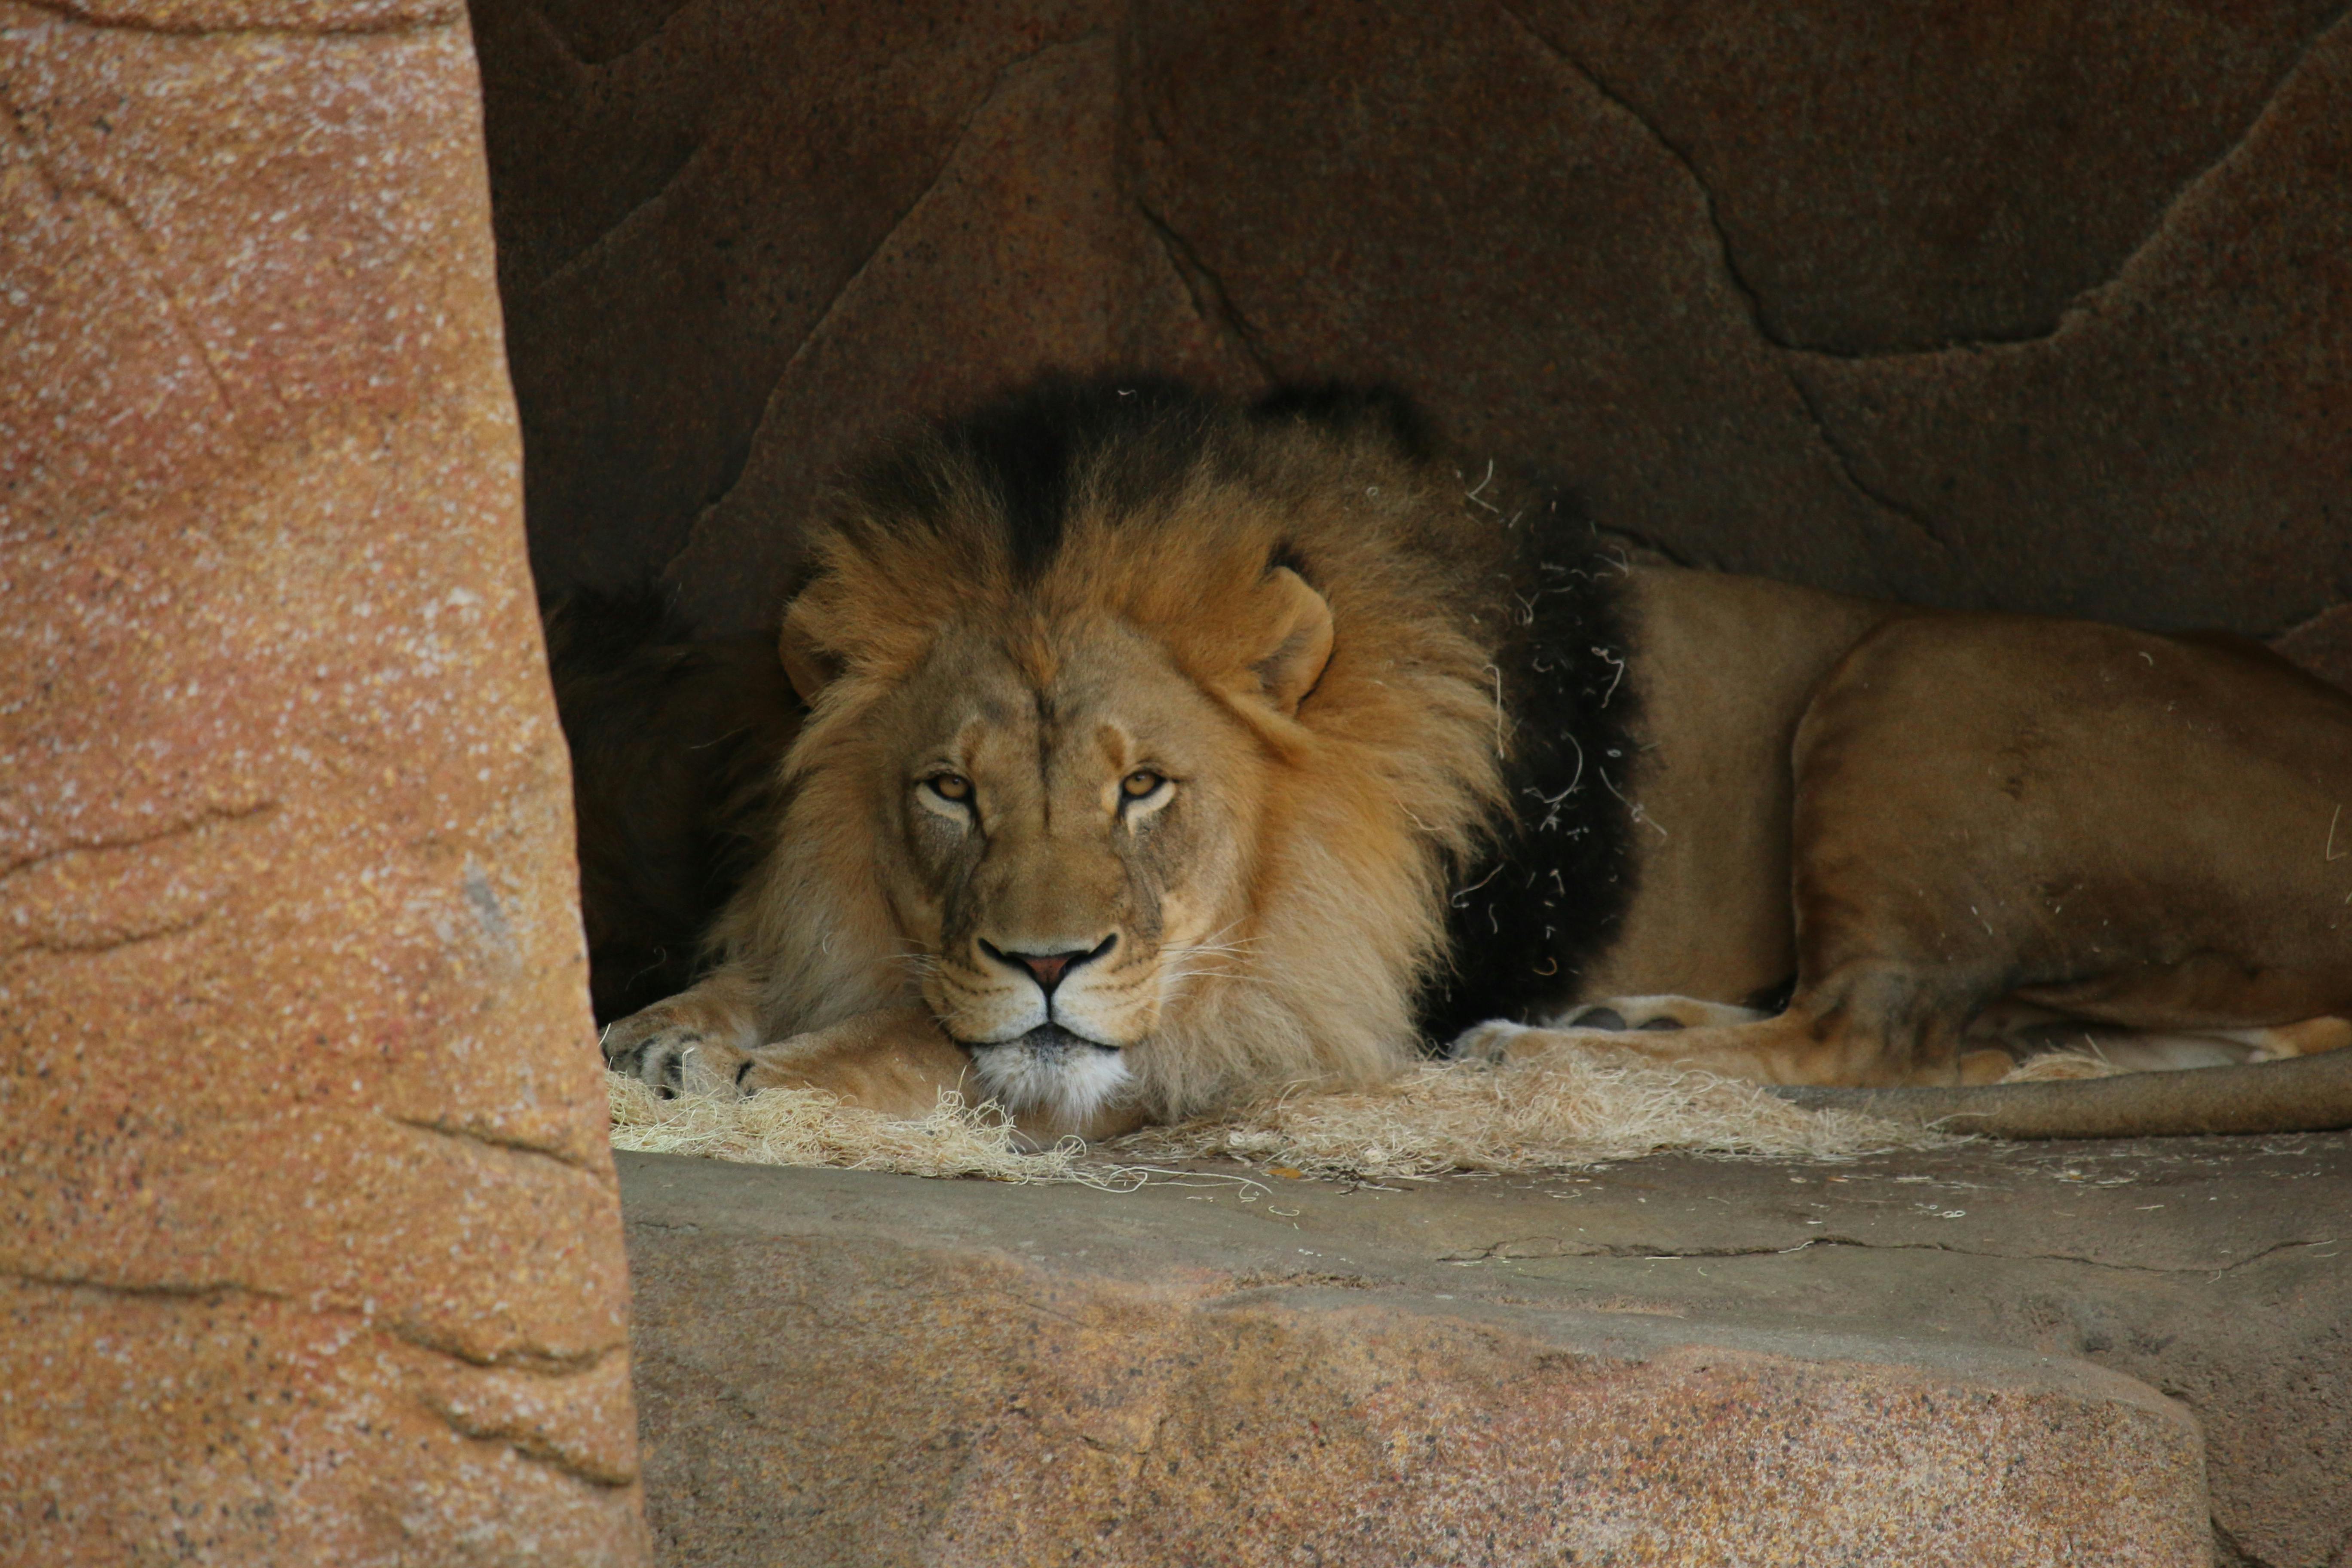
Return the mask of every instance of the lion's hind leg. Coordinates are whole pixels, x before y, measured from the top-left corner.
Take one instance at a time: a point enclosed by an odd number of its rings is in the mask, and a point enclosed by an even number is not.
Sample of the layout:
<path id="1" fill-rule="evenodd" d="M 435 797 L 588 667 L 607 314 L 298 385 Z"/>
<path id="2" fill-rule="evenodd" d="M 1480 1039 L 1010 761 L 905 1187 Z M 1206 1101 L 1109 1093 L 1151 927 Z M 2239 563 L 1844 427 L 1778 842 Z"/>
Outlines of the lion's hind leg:
<path id="1" fill-rule="evenodd" d="M 2134 1027 L 2070 1017 L 2048 1009 L 2007 1001 L 1989 1010 L 1969 1027 L 1969 1043 L 2004 1049 L 2018 1062 L 2016 1077 L 2026 1079 L 2090 1076 L 2101 1073 L 2176 1070 L 2251 1064 L 2321 1054 L 2352 1046 L 2352 1020 L 2332 1015 L 2268 1026 Z"/>
<path id="2" fill-rule="evenodd" d="M 2322 1054 L 2352 1047 L 2352 1019 L 2330 1015 L 2273 1026 L 2238 1030 L 2211 1031 L 2217 1037 L 2252 1047 L 2254 1054 L 2250 1059 L 2263 1061 Z"/>
<path id="3" fill-rule="evenodd" d="M 1578 1006 L 1549 1026 L 1528 1026 L 1498 1019 L 1475 1026 L 1454 1041 L 1450 1056 L 1498 1065 L 1564 1049 L 1623 1061 L 1710 1072 L 1769 1084 L 1937 1086 L 1999 1081 L 2013 1063 L 2005 1050 L 1966 1048 L 1954 1008 L 1917 1008 L 1916 988 L 1900 984 L 1892 989 L 1915 1003 L 1912 1006 L 1869 1005 L 1869 988 L 1843 987 L 1835 1005 L 1816 1009 L 1803 994 L 1779 1015 L 1686 997 L 1622 998 Z"/>
<path id="4" fill-rule="evenodd" d="M 1831 1067 L 1803 1022 L 1784 1015 L 1752 1023 L 1664 1031 L 1536 1027 L 1497 1020 L 1474 1026 L 1454 1044 L 1453 1058 L 1499 1066 L 1566 1051 L 1620 1063 L 1707 1072 L 1764 1084 L 1825 1086 L 1934 1087 L 1997 1082 L 2010 1071 L 2014 1060 L 2002 1050 L 1967 1051 L 1943 1063 L 1857 1075 Z"/>

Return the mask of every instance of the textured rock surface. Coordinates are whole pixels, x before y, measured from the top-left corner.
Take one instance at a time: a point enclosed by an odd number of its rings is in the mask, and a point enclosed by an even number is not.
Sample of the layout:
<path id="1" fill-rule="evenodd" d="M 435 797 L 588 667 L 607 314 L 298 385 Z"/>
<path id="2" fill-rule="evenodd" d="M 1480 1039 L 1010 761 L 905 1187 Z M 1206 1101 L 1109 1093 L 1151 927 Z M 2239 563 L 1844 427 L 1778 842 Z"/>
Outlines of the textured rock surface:
<path id="1" fill-rule="evenodd" d="M 2284 634 L 2352 594 L 2352 27 L 2329 0 L 2254 8 L 2016 0 L 1925 7 L 1715 0 L 1649 14 L 1559 0 L 1383 7 L 1328 0 L 1270 10 L 1234 0 L 1013 0 L 826 10 L 712 0 L 604 0 L 584 8 L 484 0 L 483 34 L 506 293 L 527 435 L 535 559 L 549 582 L 632 580 L 664 566 L 713 630 L 772 615 L 798 515 L 821 471 L 899 417 L 953 404 L 1042 363 L 1174 368 L 1240 390 L 1282 376 L 1383 377 L 1424 398 L 1468 456 L 1561 488 L 1593 523 L 1703 563 L 1916 599 Z"/>
<path id="2" fill-rule="evenodd" d="M 2273 646 L 2285 656 L 2347 688 L 2352 689 L 2352 603 L 2334 606 L 2275 639 Z"/>
<path id="3" fill-rule="evenodd" d="M 643 1555 L 625 1349 L 625 1277 L 583 974 L 563 755 L 546 683 L 519 525 L 518 447 L 499 342 L 472 50 L 457 6 L 188 2 L 0 11 L 0 1562 L 289 1563 L 631 1563 Z"/>
<path id="4" fill-rule="evenodd" d="M 2240 26 L 2185 7 L 2002 5 L 1894 11 L 1837 2 L 1787 7 L 1707 4 L 1642 25 L 1603 6 L 1291 7 L 1270 39 L 1234 3 L 1147 10 L 1135 92 L 1148 122 L 1142 195 L 1191 245 L 1275 369 L 1391 374 L 1429 394 L 1473 452 L 1543 467 L 1579 491 L 1593 521 L 1652 539 L 1693 560 L 1909 598 L 2279 632 L 2352 589 L 2352 423 L 2351 247 L 2352 26 L 2283 7 Z"/>
<path id="5" fill-rule="evenodd" d="M 1168 259 L 1122 198 L 1113 6 L 1084 0 L 821 7 L 693 3 L 535 8 L 522 0 L 479 5 L 502 276 L 525 436 L 535 564 L 546 583 L 635 584 L 678 554 L 689 606 L 740 628 L 772 612 L 796 514 L 824 475 L 911 413 L 956 406 L 1017 375 L 1047 364 L 1142 363 L 1229 382 L 1231 351 L 1202 325 Z"/>
<path id="6" fill-rule="evenodd" d="M 1454 1562 L 1791 1563 L 2204 1562 L 2210 1546 L 2273 1568 L 2336 1568 L 2352 1548 L 2351 1270 L 2340 1241 L 2352 1202 L 2352 1136 L 1985 1147 L 1829 1167 L 1655 1158 L 1572 1179 L 1452 1181 L 1353 1190 L 1265 1173 L 1255 1194 L 1228 1180 L 1118 1194 L 619 1156 L 636 1293 L 635 1332 L 651 1517 L 663 1560 L 701 1567 L 751 1562 L 784 1539 L 808 1562 Z"/>

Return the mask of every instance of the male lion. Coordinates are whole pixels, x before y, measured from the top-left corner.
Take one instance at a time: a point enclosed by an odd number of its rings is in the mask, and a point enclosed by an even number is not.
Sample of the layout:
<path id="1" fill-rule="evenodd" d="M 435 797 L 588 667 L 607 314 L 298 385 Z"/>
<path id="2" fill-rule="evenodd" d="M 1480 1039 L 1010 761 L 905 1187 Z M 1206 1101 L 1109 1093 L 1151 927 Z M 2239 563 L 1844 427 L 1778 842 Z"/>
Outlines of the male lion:
<path id="1" fill-rule="evenodd" d="M 2352 1040 L 2352 700 L 2248 643 L 2021 616 L 1935 613 L 1579 552 L 1553 513 L 1506 516 L 1443 465 L 1397 399 L 1330 391 L 1282 394 L 1244 411 L 1161 384 L 1055 382 L 892 448 L 838 491 L 808 535 L 809 575 L 783 616 L 781 664 L 807 711 L 761 800 L 756 866 L 717 918 L 700 980 L 607 1029 L 610 1064 L 666 1089 L 815 1085 L 878 1110 L 920 1114 L 944 1088 L 1002 1103 L 1032 1136 L 1102 1136 L 1297 1085 L 1367 1085 L 1401 1070 L 1432 1035 L 1488 1058 L 1560 1042 L 1794 1085 L 1948 1086 L 1993 1079 L 2034 1047 L 2085 1037 L 2130 1064 L 2172 1068 L 2306 1055 Z M 1950 1091 L 1927 1105 L 2021 1133 L 2284 1127 L 2352 1123 L 2352 1054 L 2306 1063 Z"/>

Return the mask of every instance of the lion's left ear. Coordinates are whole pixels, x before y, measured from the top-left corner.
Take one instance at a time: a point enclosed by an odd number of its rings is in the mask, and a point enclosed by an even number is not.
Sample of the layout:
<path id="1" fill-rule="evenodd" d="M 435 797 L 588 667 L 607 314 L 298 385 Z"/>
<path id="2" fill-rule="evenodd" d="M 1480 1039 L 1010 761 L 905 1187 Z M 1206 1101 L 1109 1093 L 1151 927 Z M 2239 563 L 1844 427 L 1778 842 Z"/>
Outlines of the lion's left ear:
<path id="1" fill-rule="evenodd" d="M 1277 567 L 1270 573 L 1261 591 L 1276 606 L 1268 620 L 1275 633 L 1268 651 L 1252 665 L 1268 701 L 1286 715 L 1293 715 L 1319 680 L 1330 658 L 1334 641 L 1333 617 L 1327 600 L 1294 571 L 1286 567 Z"/>

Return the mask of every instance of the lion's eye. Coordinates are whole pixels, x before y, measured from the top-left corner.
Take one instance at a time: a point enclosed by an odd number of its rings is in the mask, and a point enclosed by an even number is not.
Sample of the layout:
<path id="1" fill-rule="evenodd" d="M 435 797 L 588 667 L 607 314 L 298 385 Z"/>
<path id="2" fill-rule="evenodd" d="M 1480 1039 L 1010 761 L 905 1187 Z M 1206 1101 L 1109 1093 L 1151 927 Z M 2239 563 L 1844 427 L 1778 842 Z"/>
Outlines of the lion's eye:
<path id="1" fill-rule="evenodd" d="M 1121 782 L 1121 792 L 1126 798 L 1132 800 L 1141 799 L 1156 792 L 1165 781 L 1163 776 L 1149 770 L 1138 770 L 1127 775 Z"/>
<path id="2" fill-rule="evenodd" d="M 942 773 L 931 776 L 924 781 L 927 786 L 940 798 L 952 802 L 962 803 L 970 801 L 972 791 L 971 781 L 963 775 L 952 773 Z"/>

